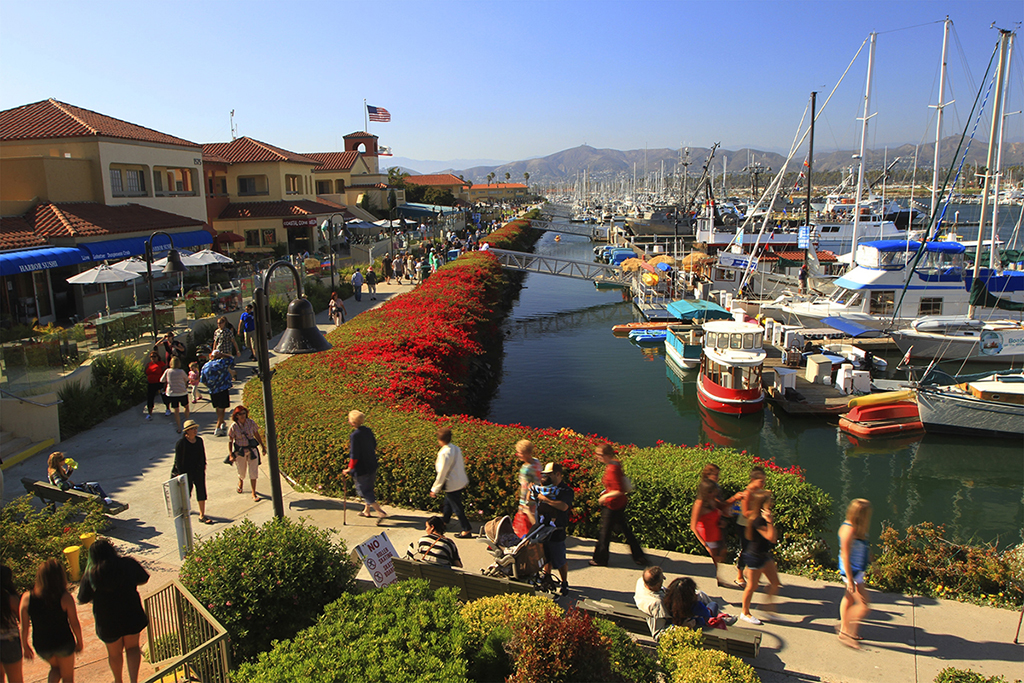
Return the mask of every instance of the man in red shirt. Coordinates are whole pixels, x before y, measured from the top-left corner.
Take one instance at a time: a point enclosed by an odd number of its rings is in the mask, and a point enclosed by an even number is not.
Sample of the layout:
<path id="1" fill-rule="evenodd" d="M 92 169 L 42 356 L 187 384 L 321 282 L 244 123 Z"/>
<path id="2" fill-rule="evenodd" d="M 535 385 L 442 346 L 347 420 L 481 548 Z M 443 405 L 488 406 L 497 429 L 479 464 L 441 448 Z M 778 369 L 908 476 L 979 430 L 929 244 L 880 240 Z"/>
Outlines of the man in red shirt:
<path id="1" fill-rule="evenodd" d="M 602 482 L 604 490 L 597 500 L 602 506 L 602 520 L 598 540 L 593 557 L 588 563 L 593 566 L 606 566 L 608 562 L 611 537 L 614 527 L 619 526 L 626 541 L 630 547 L 632 556 L 636 565 L 645 566 L 649 564 L 644 552 L 631 530 L 625 515 L 625 510 L 628 500 L 624 475 L 621 464 L 615 457 L 616 453 L 609 443 L 601 443 L 595 449 L 595 455 L 605 466 Z"/>

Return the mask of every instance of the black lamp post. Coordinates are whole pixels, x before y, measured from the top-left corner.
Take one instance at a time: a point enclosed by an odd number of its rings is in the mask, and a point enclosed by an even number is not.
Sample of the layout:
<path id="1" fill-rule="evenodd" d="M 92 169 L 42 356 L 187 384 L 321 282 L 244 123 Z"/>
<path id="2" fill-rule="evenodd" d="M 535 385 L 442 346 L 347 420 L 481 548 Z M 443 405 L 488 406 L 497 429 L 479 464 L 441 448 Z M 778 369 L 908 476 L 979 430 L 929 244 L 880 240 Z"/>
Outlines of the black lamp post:
<path id="1" fill-rule="evenodd" d="M 331 288 L 333 292 L 335 289 L 335 264 L 336 252 L 334 246 L 334 238 L 335 240 L 333 218 L 336 216 L 341 216 L 344 224 L 344 214 L 334 213 L 327 219 L 330 227 L 328 246 L 330 255 L 331 269 Z"/>
<path id="2" fill-rule="evenodd" d="M 174 247 L 171 235 L 162 231 L 154 231 L 145 244 L 145 252 L 151 309 L 154 344 L 158 338 L 158 333 L 152 266 L 154 258 L 152 246 L 154 239 L 157 235 L 163 235 L 167 237 L 170 243 L 170 249 L 167 256 L 167 262 L 162 270 L 163 274 L 184 272 L 186 269 L 181 260 L 179 253 Z"/>
<path id="3" fill-rule="evenodd" d="M 301 277 L 297 269 L 286 261 L 279 261 L 272 264 L 265 273 L 262 287 L 257 288 L 254 293 L 257 341 L 259 348 L 257 359 L 262 385 L 266 427 L 268 463 L 270 474 L 274 512 L 276 517 L 284 517 L 283 495 L 281 486 L 275 421 L 274 416 L 268 346 L 270 334 L 269 298 L 267 293 L 273 272 L 281 266 L 290 270 L 296 282 L 298 298 L 291 301 L 288 308 L 286 329 L 274 351 L 279 353 L 292 355 L 325 351 L 332 347 L 316 325 L 312 304 L 302 297 Z"/>

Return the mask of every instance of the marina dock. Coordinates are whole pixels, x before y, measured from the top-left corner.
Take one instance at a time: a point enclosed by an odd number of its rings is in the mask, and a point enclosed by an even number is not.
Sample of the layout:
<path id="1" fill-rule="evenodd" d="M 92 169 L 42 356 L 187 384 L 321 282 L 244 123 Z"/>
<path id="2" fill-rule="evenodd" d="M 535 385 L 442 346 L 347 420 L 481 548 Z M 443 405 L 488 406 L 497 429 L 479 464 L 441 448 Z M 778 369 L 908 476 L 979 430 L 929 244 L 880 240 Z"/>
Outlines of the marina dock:
<path id="1" fill-rule="evenodd" d="M 798 364 L 788 364 L 784 352 L 778 348 L 770 345 L 765 345 L 766 357 L 763 365 L 762 384 L 766 393 L 766 399 L 773 405 L 780 407 L 787 413 L 793 415 L 838 415 L 848 412 L 850 395 L 844 394 L 831 385 L 812 383 L 805 378 L 804 368 Z M 787 390 L 784 395 L 775 388 L 775 371 L 778 367 L 794 370 L 795 386 L 794 390 Z"/>

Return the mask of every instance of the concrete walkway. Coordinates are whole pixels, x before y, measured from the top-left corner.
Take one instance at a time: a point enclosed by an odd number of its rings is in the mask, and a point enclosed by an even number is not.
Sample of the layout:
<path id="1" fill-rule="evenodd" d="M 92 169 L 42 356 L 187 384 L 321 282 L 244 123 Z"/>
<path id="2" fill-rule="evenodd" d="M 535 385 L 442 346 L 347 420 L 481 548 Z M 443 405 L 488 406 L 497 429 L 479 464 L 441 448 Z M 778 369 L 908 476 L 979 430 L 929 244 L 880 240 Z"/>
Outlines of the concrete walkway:
<path id="1" fill-rule="evenodd" d="M 784 574 L 778 616 L 759 628 L 764 634 L 760 657 L 751 661 L 764 681 L 930 682 L 946 666 L 971 668 L 988 676 L 1000 674 L 1012 679 L 1024 676 L 1024 646 L 1012 644 L 1019 613 L 941 600 L 871 592 L 874 608 L 862 630 L 864 650 L 857 652 L 839 645 L 834 632 L 842 586 Z M 114 499 L 130 503 L 130 510 L 115 518 L 107 533 L 126 552 L 143 561 L 153 575 L 146 591 L 158 589 L 180 567 L 173 523 L 164 510 L 162 483 L 169 477 L 176 440 L 173 418 L 155 415 L 152 422 L 145 422 L 140 405 L 62 443 L 59 448 L 80 462 L 79 479 L 99 480 Z M 254 503 L 248 493 L 236 494 L 236 468 L 221 463 L 228 451 L 226 438 L 212 436 L 216 416 L 206 400 L 192 411 L 207 450 L 208 515 L 217 523 L 200 525 L 193 510 L 193 532 L 203 539 L 246 517 L 261 525 L 273 515 L 265 462 L 257 486 L 263 500 Z M 296 490 L 282 480 L 287 515 L 330 529 L 350 547 L 383 530 L 400 553 L 421 534 L 425 521 L 433 512 L 385 507 L 391 516 L 381 527 L 357 515 L 363 505 L 349 498 L 344 525 L 342 501 Z M 567 607 L 583 596 L 630 601 L 639 572 L 624 546 L 614 544 L 610 567 L 590 567 L 587 562 L 593 552 L 593 539 L 568 539 L 571 594 L 559 602 Z M 717 587 L 709 558 L 651 550 L 647 556 L 664 569 L 670 579 L 687 574 L 732 614 L 739 614 L 740 590 Z M 77 681 L 110 681 L 104 652 L 93 631 L 87 605 L 80 610 L 88 648 L 78 658 Z M 17 495 L 21 477 L 44 478 L 46 453 L 42 453 L 5 471 L 7 496 Z M 345 300 L 348 319 L 410 288 L 410 284 L 378 285 L 377 300 Z M 475 570 L 491 563 L 485 540 L 458 540 L 466 569 Z M 231 406 L 239 401 L 243 382 L 255 371 L 254 362 L 241 362 Z M 37 661 L 26 665 L 26 681 L 44 681 L 47 667 Z M 322 312 L 317 321 L 325 332 L 334 327 Z M 731 566 L 722 569 L 722 578 L 733 578 Z M 755 597 L 754 614 L 763 615 L 757 608 L 763 593 Z M 370 581 L 365 568 L 358 578 Z M 424 444 L 425 451 L 433 451 L 433 444 Z"/>

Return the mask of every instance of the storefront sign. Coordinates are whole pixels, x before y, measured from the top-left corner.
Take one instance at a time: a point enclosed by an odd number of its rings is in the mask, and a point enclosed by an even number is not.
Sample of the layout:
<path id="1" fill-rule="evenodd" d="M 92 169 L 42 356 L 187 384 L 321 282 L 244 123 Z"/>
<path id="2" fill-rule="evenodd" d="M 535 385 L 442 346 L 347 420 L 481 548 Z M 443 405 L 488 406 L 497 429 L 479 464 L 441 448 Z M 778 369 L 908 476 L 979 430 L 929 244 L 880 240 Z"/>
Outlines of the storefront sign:
<path id="1" fill-rule="evenodd" d="M 283 219 L 283 226 L 287 228 L 298 227 L 315 227 L 317 223 L 316 217 L 312 216 L 300 217 Z"/>

